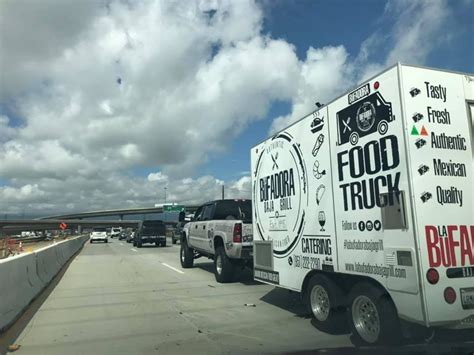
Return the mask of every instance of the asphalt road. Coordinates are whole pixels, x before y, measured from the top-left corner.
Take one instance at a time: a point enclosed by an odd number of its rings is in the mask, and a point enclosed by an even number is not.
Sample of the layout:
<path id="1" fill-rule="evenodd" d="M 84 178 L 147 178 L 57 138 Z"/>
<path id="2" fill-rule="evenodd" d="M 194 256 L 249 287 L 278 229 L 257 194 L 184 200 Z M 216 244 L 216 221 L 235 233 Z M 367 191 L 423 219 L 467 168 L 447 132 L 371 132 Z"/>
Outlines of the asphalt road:
<path id="1" fill-rule="evenodd" d="M 352 346 L 347 335 L 336 336 L 322 333 L 313 327 L 297 294 L 253 281 L 251 271 L 244 272 L 233 284 L 217 284 L 212 271 L 212 262 L 208 259 L 198 259 L 193 269 L 182 269 L 179 262 L 179 245 L 169 245 L 164 248 L 148 246 L 139 249 L 115 239 L 106 244 L 99 243 L 87 244 L 69 265 L 57 284 L 52 286 L 42 304 L 36 305 L 37 310 L 19 321 L 6 336 L 19 335 L 10 341 L 22 346 L 15 354 L 119 354 L 182 353 L 197 354 L 290 352 L 307 349 Z"/>
<path id="2" fill-rule="evenodd" d="M 314 327 L 298 294 L 253 281 L 251 271 L 245 271 L 232 284 L 218 284 L 214 278 L 212 262 L 207 259 L 198 259 L 193 269 L 181 269 L 179 261 L 179 245 L 169 245 L 165 248 L 149 246 L 138 249 L 127 243 L 115 239 L 106 244 L 98 243 L 86 244 L 82 251 L 67 265 L 54 281 L 10 330 L 0 337 L 0 354 L 3 346 L 14 343 L 22 346 L 14 353 L 19 355 L 40 354 L 223 354 L 258 353 L 307 353 L 322 349 L 321 353 L 354 353 L 348 334 L 334 335 L 321 332 Z M 381 353 L 382 349 L 372 349 L 371 353 Z"/>

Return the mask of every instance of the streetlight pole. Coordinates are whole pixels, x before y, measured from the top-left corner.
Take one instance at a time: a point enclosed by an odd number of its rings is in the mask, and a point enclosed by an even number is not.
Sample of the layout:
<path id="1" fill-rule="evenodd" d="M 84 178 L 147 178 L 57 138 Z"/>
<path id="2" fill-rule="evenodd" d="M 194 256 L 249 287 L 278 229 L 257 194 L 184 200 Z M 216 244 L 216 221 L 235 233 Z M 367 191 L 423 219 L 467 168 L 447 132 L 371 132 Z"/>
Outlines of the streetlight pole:
<path id="1" fill-rule="evenodd" d="M 164 187 L 165 196 L 164 194 L 165 198 L 164 199 L 165 201 L 165 205 L 167 201 L 167 187 Z"/>

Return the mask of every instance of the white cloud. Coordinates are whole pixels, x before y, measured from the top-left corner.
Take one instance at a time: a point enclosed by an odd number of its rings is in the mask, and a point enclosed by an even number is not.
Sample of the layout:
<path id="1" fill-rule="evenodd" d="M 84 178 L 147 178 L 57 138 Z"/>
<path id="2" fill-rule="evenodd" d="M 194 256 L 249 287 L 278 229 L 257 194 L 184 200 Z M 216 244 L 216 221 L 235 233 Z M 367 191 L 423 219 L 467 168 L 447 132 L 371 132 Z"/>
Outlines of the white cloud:
<path id="1" fill-rule="evenodd" d="M 157 173 L 150 173 L 148 176 L 148 181 L 154 181 L 162 183 L 164 182 L 165 184 L 168 180 L 168 176 L 167 176 L 160 172 L 155 172 Z"/>
<path id="2" fill-rule="evenodd" d="M 402 0 L 388 2 L 386 9 L 386 16 L 398 18 L 393 30 L 391 43 L 394 43 L 392 50 L 388 53 L 385 65 L 391 65 L 397 62 L 418 63 L 423 63 L 430 52 L 434 47 L 440 44 L 440 39 L 446 31 L 443 24 L 449 15 L 449 10 L 445 0 L 422 0 L 418 1 Z"/>
<path id="3" fill-rule="evenodd" d="M 352 59 L 343 46 L 329 46 L 316 49 L 312 48 L 308 50 L 306 59 L 302 61 L 297 94 L 293 99 L 292 111 L 287 115 L 275 118 L 270 130 L 271 135 L 301 118 L 315 109 L 315 102 L 323 103 L 335 98 L 351 87 L 399 61 L 411 64 L 424 64 L 429 53 L 445 39 L 442 35 L 449 12 L 446 2 L 442 0 L 391 0 L 386 4 L 384 19 L 394 21 L 394 25 L 386 31 L 381 30 L 371 35 L 361 44 L 359 52 Z M 386 53 L 382 61 L 373 61 L 374 56 L 381 53 Z"/>
<path id="4" fill-rule="evenodd" d="M 328 46 L 318 49 L 310 48 L 307 52 L 306 60 L 301 64 L 301 69 L 297 81 L 299 84 L 297 93 L 293 100 L 292 112 L 289 115 L 277 117 L 273 122 L 271 132 L 279 131 L 315 109 L 315 102 L 325 103 L 343 90 L 350 84 L 353 79 L 350 72 L 350 67 L 347 62 L 348 54 L 343 46 L 333 47 Z"/>
<path id="5" fill-rule="evenodd" d="M 0 187 L 0 210 L 18 211 L 22 205 L 33 211 L 59 212 L 68 200 L 68 210 L 85 210 L 115 207 L 152 205 L 160 200 L 164 184 L 168 185 L 168 201 L 196 203 L 219 197 L 224 183 L 228 197 L 250 197 L 250 179 L 247 174 L 235 181 L 222 181 L 211 176 L 194 177 L 196 169 L 208 160 L 210 153 L 225 151 L 230 142 L 252 122 L 264 118 L 275 100 L 292 101 L 291 114 L 274 119 L 272 130 L 278 130 L 313 110 L 315 101 L 326 102 L 362 78 L 394 60 L 422 62 L 435 44 L 434 37 L 439 32 L 447 13 L 445 2 L 389 2 L 384 15 L 399 18 L 387 34 L 374 34 L 364 42 L 358 55 L 353 58 L 342 45 L 308 49 L 305 59 L 298 60 L 293 45 L 283 40 L 277 40 L 262 32 L 264 15 L 259 4 L 252 0 L 176 1 L 145 0 L 136 2 L 91 0 L 78 1 L 48 0 L 34 2 L 23 0 L 5 0 L 0 2 L 0 27 L 2 35 L 0 61 L 0 104 L 9 103 L 9 109 L 23 121 L 14 129 L 9 118 L 0 115 L 0 176 L 9 181 L 9 186 Z M 373 54 L 390 41 L 391 49 L 382 62 L 373 60 Z M 137 177 L 128 172 L 135 168 L 145 168 L 157 171 L 145 177 Z"/>
<path id="6" fill-rule="evenodd" d="M 10 121 L 8 117 L 4 115 L 0 115 L 0 144 L 7 141 L 12 139 L 15 135 L 17 132 L 17 130 L 11 127 L 9 124 Z"/>

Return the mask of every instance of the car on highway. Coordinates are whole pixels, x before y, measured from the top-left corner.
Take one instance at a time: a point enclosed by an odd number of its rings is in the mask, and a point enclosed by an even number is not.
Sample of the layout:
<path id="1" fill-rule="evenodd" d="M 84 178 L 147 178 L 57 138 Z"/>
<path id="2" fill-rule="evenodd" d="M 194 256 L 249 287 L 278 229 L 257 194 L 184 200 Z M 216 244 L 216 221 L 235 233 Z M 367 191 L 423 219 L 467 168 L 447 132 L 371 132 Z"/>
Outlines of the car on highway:
<path id="1" fill-rule="evenodd" d="M 130 232 L 126 230 L 122 230 L 120 233 L 119 237 L 117 238 L 120 240 L 125 240 L 127 237 L 129 233 Z"/>
<path id="2" fill-rule="evenodd" d="M 133 246 L 140 248 L 145 243 L 153 243 L 157 246 L 166 247 L 166 226 L 163 221 L 159 220 L 146 220 L 141 222 L 137 230 L 133 239 Z"/>
<path id="3" fill-rule="evenodd" d="M 214 260 L 214 273 L 217 282 L 224 283 L 232 281 L 237 270 L 242 270 L 244 266 L 252 266 L 253 258 L 252 209 L 251 200 L 246 199 L 240 200 L 227 199 L 209 202 L 198 208 L 192 221 L 186 224 L 183 229 L 181 240 L 180 260 L 182 268 L 192 268 L 195 259 L 204 256 Z"/>
<path id="4" fill-rule="evenodd" d="M 136 231 L 135 233 L 135 231 L 131 231 L 127 236 L 125 240 L 126 240 L 127 243 L 131 243 L 133 240 L 135 236 Z"/>
<path id="5" fill-rule="evenodd" d="M 120 227 L 113 227 L 110 232 L 110 237 L 112 238 L 116 237 L 119 238 L 120 236 L 121 231 L 122 233 L 122 228 Z"/>
<path id="6" fill-rule="evenodd" d="M 108 243 L 108 237 L 106 228 L 99 227 L 95 227 L 97 228 L 94 228 L 90 235 L 90 243 L 92 243 L 95 241 L 101 241 L 105 243 Z"/>
<path id="7" fill-rule="evenodd" d="M 172 244 L 176 244 L 177 242 L 181 240 L 181 235 L 185 224 L 189 222 L 190 221 L 182 221 L 177 223 L 176 227 L 172 230 L 171 234 Z"/>

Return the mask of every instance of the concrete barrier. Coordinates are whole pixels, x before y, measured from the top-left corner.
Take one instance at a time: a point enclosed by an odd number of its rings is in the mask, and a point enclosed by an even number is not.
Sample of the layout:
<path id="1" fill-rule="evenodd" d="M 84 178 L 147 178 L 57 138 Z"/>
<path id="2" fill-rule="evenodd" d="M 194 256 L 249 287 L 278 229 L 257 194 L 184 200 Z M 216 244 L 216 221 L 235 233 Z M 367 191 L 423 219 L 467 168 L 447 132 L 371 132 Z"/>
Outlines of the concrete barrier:
<path id="1" fill-rule="evenodd" d="M 0 260 L 0 332 L 12 323 L 22 312 L 28 305 L 49 283 L 62 267 L 80 248 L 88 238 L 87 236 L 81 236 L 52 245 L 38 250 L 34 252 L 20 255 Z"/>

